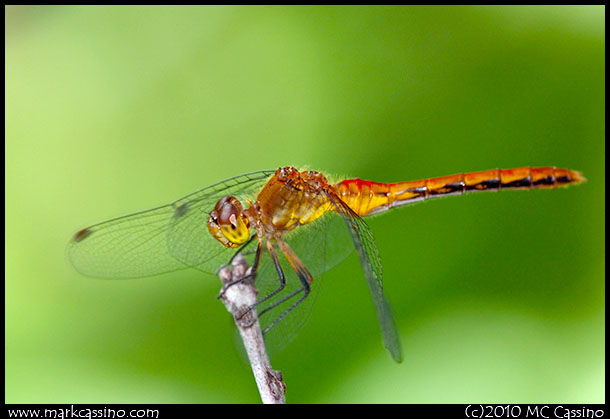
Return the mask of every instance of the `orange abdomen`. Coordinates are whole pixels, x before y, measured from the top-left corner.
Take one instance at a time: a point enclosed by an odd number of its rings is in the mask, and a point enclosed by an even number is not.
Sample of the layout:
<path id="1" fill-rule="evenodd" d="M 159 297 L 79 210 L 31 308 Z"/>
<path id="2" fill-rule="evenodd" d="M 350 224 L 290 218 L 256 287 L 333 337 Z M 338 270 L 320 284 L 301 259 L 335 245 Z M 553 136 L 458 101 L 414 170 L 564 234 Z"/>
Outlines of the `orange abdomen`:
<path id="1" fill-rule="evenodd" d="M 335 185 L 339 196 L 354 211 L 361 216 L 371 215 L 395 207 L 431 198 L 479 191 L 496 191 L 502 189 L 554 188 L 579 183 L 585 181 L 580 172 L 552 167 L 522 168 L 501 170 L 495 169 L 486 171 L 463 173 L 442 177 L 396 183 L 380 183 L 355 179 L 344 180 Z"/>

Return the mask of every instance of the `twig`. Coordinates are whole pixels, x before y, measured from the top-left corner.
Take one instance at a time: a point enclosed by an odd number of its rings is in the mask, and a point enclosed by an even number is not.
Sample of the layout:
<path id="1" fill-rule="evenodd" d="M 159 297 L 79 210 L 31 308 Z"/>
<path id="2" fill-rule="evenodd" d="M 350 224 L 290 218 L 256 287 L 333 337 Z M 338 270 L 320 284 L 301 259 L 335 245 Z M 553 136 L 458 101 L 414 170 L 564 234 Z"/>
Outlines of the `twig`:
<path id="1" fill-rule="evenodd" d="M 266 350 L 258 318 L 257 312 L 255 308 L 244 314 L 250 306 L 256 302 L 257 292 L 252 280 L 244 280 L 226 288 L 226 284 L 243 279 L 248 274 L 250 269 L 246 260 L 242 255 L 237 255 L 233 260 L 231 266 L 224 266 L 218 273 L 223 285 L 220 298 L 234 318 L 246 350 L 262 401 L 266 404 L 285 404 L 285 387 L 281 372 L 272 370 Z"/>

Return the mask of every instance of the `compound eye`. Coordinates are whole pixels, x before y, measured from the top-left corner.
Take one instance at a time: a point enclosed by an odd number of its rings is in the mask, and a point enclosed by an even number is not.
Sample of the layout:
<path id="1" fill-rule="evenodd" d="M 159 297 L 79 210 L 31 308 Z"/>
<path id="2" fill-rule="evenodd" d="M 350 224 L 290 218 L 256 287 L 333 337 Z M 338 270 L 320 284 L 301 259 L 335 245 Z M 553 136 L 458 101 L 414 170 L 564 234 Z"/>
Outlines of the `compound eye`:
<path id="1" fill-rule="evenodd" d="M 238 225 L 237 218 L 241 211 L 232 203 L 225 203 L 222 207 L 218 216 L 218 222 L 221 226 L 235 229 Z"/>
<path id="2" fill-rule="evenodd" d="M 250 236 L 250 225 L 248 217 L 243 212 L 243 207 L 239 200 L 232 196 L 228 196 L 219 200 L 214 209 L 210 214 L 208 222 L 208 228 L 211 234 L 225 246 L 235 248 L 246 242 Z"/>

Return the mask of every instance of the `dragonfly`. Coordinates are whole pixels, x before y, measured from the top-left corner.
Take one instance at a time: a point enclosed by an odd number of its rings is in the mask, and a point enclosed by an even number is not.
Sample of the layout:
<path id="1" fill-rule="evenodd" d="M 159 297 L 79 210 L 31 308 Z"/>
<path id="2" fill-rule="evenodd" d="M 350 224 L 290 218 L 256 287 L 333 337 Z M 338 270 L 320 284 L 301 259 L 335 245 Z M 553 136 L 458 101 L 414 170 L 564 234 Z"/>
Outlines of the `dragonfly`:
<path id="1" fill-rule="evenodd" d="M 286 166 L 237 176 L 209 186 L 166 205 L 99 223 L 77 231 L 68 244 L 67 255 L 75 269 L 85 275 L 104 278 L 130 278 L 145 277 L 190 268 L 213 273 L 238 253 L 246 255 L 252 268 L 251 273 L 261 298 L 250 308 L 261 307 L 258 317 L 269 319 L 263 324 L 265 339 L 274 334 L 282 341 L 301 327 L 309 312 L 319 281 L 314 280 L 356 250 L 372 299 L 380 326 L 383 344 L 395 361 L 402 361 L 401 344 L 391 306 L 383 291 L 381 259 L 372 233 L 364 218 L 409 204 L 433 198 L 475 192 L 508 189 L 551 189 L 580 183 L 586 180 L 579 171 L 551 167 L 526 167 L 462 173 L 448 176 L 396 183 L 378 183 L 357 178 L 332 181 L 320 172 Z M 279 333 L 274 332 L 280 325 L 287 325 Z"/>

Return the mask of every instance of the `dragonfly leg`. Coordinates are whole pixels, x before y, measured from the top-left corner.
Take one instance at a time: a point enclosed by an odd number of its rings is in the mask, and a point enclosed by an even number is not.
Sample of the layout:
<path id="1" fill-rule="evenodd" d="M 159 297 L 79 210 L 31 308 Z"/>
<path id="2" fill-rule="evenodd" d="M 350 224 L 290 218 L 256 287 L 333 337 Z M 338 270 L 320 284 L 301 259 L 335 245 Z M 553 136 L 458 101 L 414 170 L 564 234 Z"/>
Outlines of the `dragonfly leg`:
<path id="1" fill-rule="evenodd" d="M 263 242 L 259 241 L 256 251 L 255 257 L 253 263 L 251 267 L 248 271 L 247 275 L 237 280 L 227 283 L 222 289 L 217 298 L 222 298 L 226 292 L 228 288 L 236 284 L 255 277 L 260 259 L 262 250 L 262 243 Z M 237 251 L 230 260 L 228 264 L 230 264 L 235 257 L 241 251 Z M 255 236 L 253 236 L 248 242 L 241 247 L 240 250 L 250 243 Z"/>
<path id="2" fill-rule="evenodd" d="M 248 307 L 240 317 L 242 317 L 253 309 L 260 304 L 268 300 L 277 294 L 285 288 L 286 284 L 286 280 L 281 265 L 278 260 L 277 255 L 270 240 L 267 240 L 267 248 L 271 255 L 275 266 L 277 271 L 280 282 L 280 286 L 275 290 L 263 298 L 259 300 L 254 304 Z M 261 248 L 261 244 L 259 241 L 259 248 Z"/>
<path id="3" fill-rule="evenodd" d="M 286 242 L 278 239 L 278 244 L 280 248 L 293 268 L 294 268 L 302 284 L 301 287 L 279 301 L 274 303 L 262 310 L 259 314 L 259 316 L 272 309 L 289 300 L 293 297 L 302 292 L 304 293 L 298 300 L 264 329 L 262 334 L 265 334 L 274 326 L 284 318 L 302 302 L 306 299 L 310 292 L 310 284 L 312 283 L 313 279 L 303 264 L 289 246 Z"/>
<path id="4" fill-rule="evenodd" d="M 274 326 L 285 317 L 301 303 L 309 295 L 310 289 L 310 285 L 305 281 L 303 284 L 303 286 L 278 302 L 271 305 L 260 312 L 259 316 L 288 300 L 299 293 L 304 291 L 303 296 L 283 313 L 279 316 L 270 324 L 262 332 L 264 336 L 273 326 Z"/>

